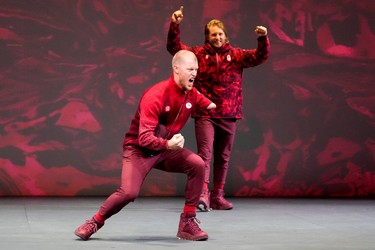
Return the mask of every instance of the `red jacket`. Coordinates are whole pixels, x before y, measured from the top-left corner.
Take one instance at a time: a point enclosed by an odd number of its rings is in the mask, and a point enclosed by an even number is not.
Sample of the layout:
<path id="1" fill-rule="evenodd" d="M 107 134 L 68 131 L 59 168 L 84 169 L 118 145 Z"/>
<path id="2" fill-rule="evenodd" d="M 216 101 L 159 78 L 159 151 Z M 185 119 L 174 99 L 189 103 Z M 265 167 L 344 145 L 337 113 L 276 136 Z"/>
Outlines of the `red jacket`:
<path id="1" fill-rule="evenodd" d="M 179 25 L 171 22 L 168 34 L 167 49 L 172 55 L 183 49 L 191 51 L 198 57 L 199 67 L 197 78 L 194 85 L 199 91 L 217 105 L 217 108 L 212 110 L 197 110 L 191 115 L 195 117 L 226 118 L 242 118 L 242 77 L 243 69 L 256 66 L 266 61 L 269 56 L 270 50 L 270 45 L 268 37 L 264 36 L 258 38 L 258 46 L 256 49 L 248 50 L 233 47 L 229 44 L 225 44 L 218 50 L 214 48 L 206 41 L 204 46 L 200 46 L 190 47 L 180 42 L 180 32 Z"/>
<path id="2" fill-rule="evenodd" d="M 147 151 L 160 151 L 167 150 L 167 140 L 180 131 L 190 117 L 193 110 L 198 109 L 205 109 L 210 105 L 211 101 L 202 95 L 194 88 L 190 91 L 186 91 L 179 87 L 174 80 L 173 75 L 168 79 L 160 82 L 145 91 L 141 99 L 135 115 L 131 123 L 129 130 L 126 134 L 124 140 L 123 147 L 130 145 L 134 145 L 142 147 Z"/>

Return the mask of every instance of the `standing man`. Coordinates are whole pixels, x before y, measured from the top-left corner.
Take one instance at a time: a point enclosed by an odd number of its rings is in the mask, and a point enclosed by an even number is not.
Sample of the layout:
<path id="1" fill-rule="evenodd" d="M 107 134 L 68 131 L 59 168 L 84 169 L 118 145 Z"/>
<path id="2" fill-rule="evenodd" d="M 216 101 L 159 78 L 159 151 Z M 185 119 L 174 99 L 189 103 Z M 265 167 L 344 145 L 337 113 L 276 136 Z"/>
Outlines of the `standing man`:
<path id="1" fill-rule="evenodd" d="M 193 110 L 198 109 L 214 109 L 216 105 L 197 91 L 193 86 L 198 68 L 197 57 L 190 51 L 182 50 L 175 54 L 172 60 L 173 74 L 169 79 L 162 81 L 145 91 L 142 97 L 129 129 L 125 136 L 123 146 L 123 156 L 121 185 L 101 206 L 95 215 L 75 230 L 75 234 L 83 240 L 88 240 L 90 236 L 103 226 L 106 219 L 117 213 L 129 203 L 134 201 L 138 197 L 142 183 L 152 168 L 158 169 L 170 172 L 183 173 L 187 174 L 187 182 L 185 188 L 185 205 L 181 214 L 177 234 L 178 238 L 189 240 L 208 240 L 208 235 L 197 225 L 196 210 L 204 181 L 204 163 L 199 156 L 184 147 L 184 138 L 179 132 L 187 122 Z"/>
<path id="2" fill-rule="evenodd" d="M 197 56 L 199 64 L 199 71 L 195 83 L 197 90 L 214 102 L 218 107 L 214 110 L 195 110 L 192 115 L 195 120 L 195 130 L 198 154 L 204 159 L 206 171 L 204 184 L 198 207 L 201 211 L 209 211 L 210 209 L 223 210 L 233 209 L 233 205 L 224 198 L 224 189 L 228 168 L 228 164 L 234 140 L 236 128 L 236 120 L 242 118 L 242 77 L 243 69 L 256 66 L 266 61 L 269 56 L 270 46 L 266 28 L 262 26 L 256 26 L 255 32 L 258 37 L 258 45 L 256 49 L 245 49 L 232 47 L 229 42 L 227 31 L 223 23 L 219 20 L 214 19 L 207 23 L 205 27 L 205 41 L 203 46 L 190 47 L 183 44 L 180 40 L 180 31 L 179 26 L 183 19 L 183 6 L 172 14 L 170 28 L 168 34 L 167 49 L 173 56 L 182 49 L 191 51 Z M 209 192 L 210 170 L 212 156 L 213 154 L 213 190 Z"/>

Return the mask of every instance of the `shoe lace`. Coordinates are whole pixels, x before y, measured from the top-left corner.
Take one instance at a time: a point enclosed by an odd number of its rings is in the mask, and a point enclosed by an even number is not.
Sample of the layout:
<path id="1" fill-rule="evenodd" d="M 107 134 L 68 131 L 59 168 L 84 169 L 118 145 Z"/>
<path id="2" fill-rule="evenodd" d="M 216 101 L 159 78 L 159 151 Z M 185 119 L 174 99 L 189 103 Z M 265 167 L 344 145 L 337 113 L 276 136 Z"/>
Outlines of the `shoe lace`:
<path id="1" fill-rule="evenodd" d="M 201 231 L 201 230 L 198 224 L 202 223 L 195 217 L 192 217 L 187 219 L 187 224 L 191 229 L 194 232 Z"/>
<path id="2" fill-rule="evenodd" d="M 82 226 L 85 231 L 88 231 L 93 233 L 97 232 L 99 228 L 98 229 L 98 225 L 95 221 L 91 220 L 87 220 L 85 224 Z"/>
<path id="3" fill-rule="evenodd" d="M 230 203 L 224 198 L 224 193 L 220 193 L 217 195 L 215 195 L 215 199 L 213 199 L 217 202 L 215 203 L 222 204 L 226 204 Z"/>
<path id="4" fill-rule="evenodd" d="M 219 203 L 223 204 L 224 203 L 228 203 L 224 198 L 223 196 L 221 196 L 217 197 L 218 204 Z"/>

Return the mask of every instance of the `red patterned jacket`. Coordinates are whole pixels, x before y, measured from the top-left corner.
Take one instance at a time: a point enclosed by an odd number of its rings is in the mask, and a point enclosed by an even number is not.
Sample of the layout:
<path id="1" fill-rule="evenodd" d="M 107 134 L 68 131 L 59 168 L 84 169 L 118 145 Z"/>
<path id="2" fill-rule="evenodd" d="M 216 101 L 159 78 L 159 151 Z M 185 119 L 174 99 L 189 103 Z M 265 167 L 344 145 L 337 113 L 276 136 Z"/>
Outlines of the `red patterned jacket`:
<path id="1" fill-rule="evenodd" d="M 258 37 L 258 48 L 249 50 L 247 49 L 235 48 L 228 44 L 224 44 L 219 50 L 215 50 L 207 41 L 203 46 L 190 47 L 180 42 L 180 32 L 179 25 L 171 22 L 168 34 L 167 49 L 172 55 L 183 49 L 192 51 L 197 56 L 199 64 L 198 74 L 196 79 L 194 85 L 201 93 L 217 105 L 217 108 L 212 110 L 197 110 L 191 115 L 195 117 L 226 118 L 234 118 L 238 119 L 242 118 L 242 77 L 243 69 L 256 66 L 266 61 L 269 56 L 270 50 L 270 45 L 268 36 Z"/>

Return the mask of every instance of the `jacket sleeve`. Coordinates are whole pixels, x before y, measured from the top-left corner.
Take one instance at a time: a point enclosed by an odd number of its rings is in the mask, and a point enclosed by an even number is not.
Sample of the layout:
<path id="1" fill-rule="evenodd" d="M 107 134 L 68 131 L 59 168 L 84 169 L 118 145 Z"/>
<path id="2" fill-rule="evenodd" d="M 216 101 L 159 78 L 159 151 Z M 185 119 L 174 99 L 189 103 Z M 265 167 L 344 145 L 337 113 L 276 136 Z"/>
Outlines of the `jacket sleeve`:
<path id="1" fill-rule="evenodd" d="M 140 110 L 139 108 L 140 116 L 139 129 L 139 133 L 138 137 L 139 145 L 148 149 L 156 151 L 162 151 L 168 149 L 168 141 L 165 139 L 156 135 L 155 133 L 158 126 L 159 121 L 159 117 L 161 112 L 162 107 L 160 98 L 156 98 L 146 94 L 143 97 L 140 103 Z"/>
<path id="2" fill-rule="evenodd" d="M 188 50 L 192 51 L 192 48 L 188 46 L 181 43 L 180 36 L 180 31 L 179 24 L 172 22 L 171 21 L 169 31 L 168 30 L 167 44 L 167 49 L 169 53 L 173 55 L 177 53 L 180 50 Z"/>
<path id="3" fill-rule="evenodd" d="M 258 41 L 258 45 L 256 49 L 250 50 L 241 50 L 241 56 L 243 60 L 243 68 L 253 67 L 263 63 L 269 58 L 270 52 L 270 42 L 268 36 L 262 36 L 257 39 Z"/>
<path id="4" fill-rule="evenodd" d="M 210 100 L 198 91 L 197 89 L 193 88 L 194 93 L 195 91 L 196 99 L 196 108 L 201 109 L 207 109 L 207 107 L 213 102 Z"/>

